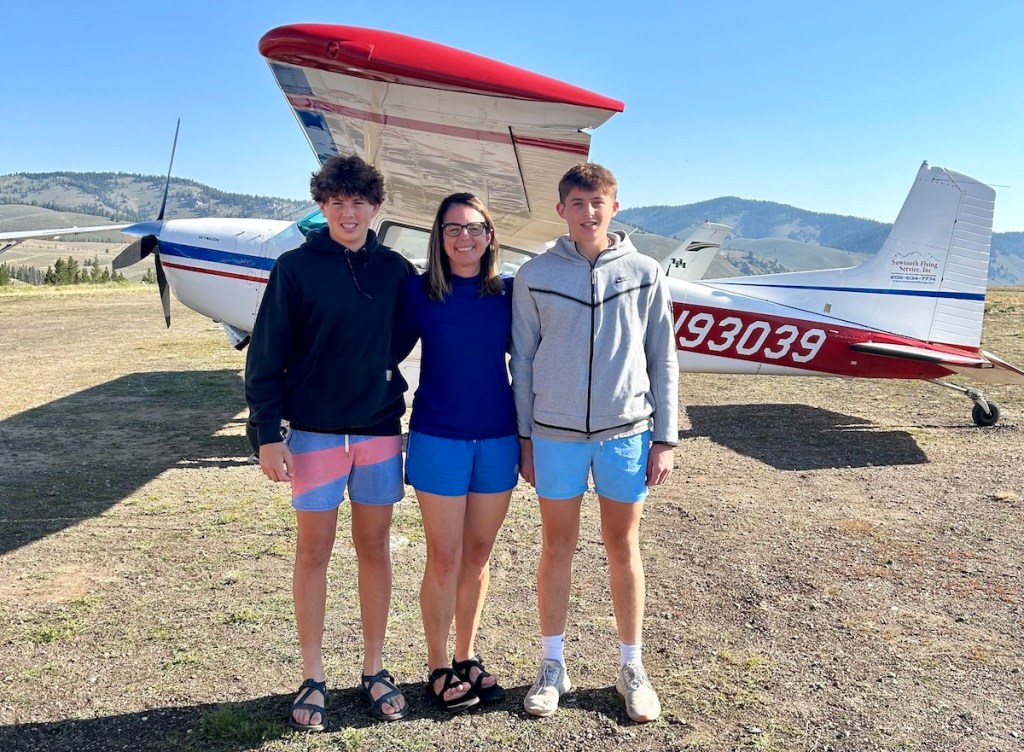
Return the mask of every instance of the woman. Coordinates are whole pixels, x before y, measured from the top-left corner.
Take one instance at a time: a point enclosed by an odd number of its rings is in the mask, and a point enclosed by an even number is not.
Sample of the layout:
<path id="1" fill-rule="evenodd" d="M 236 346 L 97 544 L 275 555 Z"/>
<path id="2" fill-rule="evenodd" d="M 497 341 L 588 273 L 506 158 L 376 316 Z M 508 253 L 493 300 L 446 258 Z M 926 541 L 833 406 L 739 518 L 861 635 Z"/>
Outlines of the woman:
<path id="1" fill-rule="evenodd" d="M 411 416 L 405 475 L 416 492 L 426 534 L 427 560 L 420 595 L 429 666 L 428 692 L 444 710 L 457 711 L 480 703 L 504 700 L 505 692 L 476 655 L 474 644 L 489 580 L 489 558 L 499 528 L 504 519 L 518 474 L 519 449 L 514 403 L 505 360 L 510 335 L 512 278 L 501 277 L 498 242 L 486 206 L 472 194 L 457 192 L 442 201 L 432 227 L 426 273 L 407 280 L 403 295 L 402 316 L 405 339 L 421 341 L 421 371 Z M 455 618 L 455 659 L 448 661 L 448 637 Z"/>

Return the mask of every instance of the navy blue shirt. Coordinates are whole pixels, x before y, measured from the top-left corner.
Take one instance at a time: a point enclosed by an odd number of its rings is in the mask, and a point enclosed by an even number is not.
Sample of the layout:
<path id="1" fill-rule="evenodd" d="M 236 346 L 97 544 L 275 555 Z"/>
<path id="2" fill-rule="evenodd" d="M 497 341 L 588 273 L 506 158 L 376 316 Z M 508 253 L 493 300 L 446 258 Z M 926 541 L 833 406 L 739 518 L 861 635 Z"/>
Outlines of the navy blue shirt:
<path id="1" fill-rule="evenodd" d="M 511 323 L 512 278 L 503 278 L 505 290 L 499 295 L 480 295 L 481 278 L 452 277 L 452 293 L 442 301 L 429 300 L 426 275 L 406 279 L 401 308 L 402 339 L 413 343 L 418 336 L 421 342 L 421 365 L 419 386 L 414 397 L 409 430 L 443 438 L 470 440 L 502 437 L 517 434 L 515 407 L 506 362 Z"/>

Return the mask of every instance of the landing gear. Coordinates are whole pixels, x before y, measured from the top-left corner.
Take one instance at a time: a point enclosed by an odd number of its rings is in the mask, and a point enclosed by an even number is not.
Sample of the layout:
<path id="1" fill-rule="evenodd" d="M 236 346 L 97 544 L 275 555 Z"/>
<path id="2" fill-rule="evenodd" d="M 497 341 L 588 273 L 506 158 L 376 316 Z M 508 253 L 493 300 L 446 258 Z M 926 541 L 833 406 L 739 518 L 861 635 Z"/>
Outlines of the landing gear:
<path id="1" fill-rule="evenodd" d="M 972 418 L 977 425 L 981 427 L 989 427 L 994 425 L 998 422 L 1000 415 L 1000 411 L 998 405 L 993 402 L 987 402 L 989 410 L 987 414 L 980 404 L 975 404 L 972 410 Z"/>
<path id="2" fill-rule="evenodd" d="M 1000 415 L 999 406 L 994 402 L 987 400 L 981 390 L 974 388 L 970 388 L 937 379 L 929 379 L 930 382 L 953 390 L 962 393 L 974 403 L 971 415 L 976 425 L 980 427 L 992 427 L 998 422 Z"/>

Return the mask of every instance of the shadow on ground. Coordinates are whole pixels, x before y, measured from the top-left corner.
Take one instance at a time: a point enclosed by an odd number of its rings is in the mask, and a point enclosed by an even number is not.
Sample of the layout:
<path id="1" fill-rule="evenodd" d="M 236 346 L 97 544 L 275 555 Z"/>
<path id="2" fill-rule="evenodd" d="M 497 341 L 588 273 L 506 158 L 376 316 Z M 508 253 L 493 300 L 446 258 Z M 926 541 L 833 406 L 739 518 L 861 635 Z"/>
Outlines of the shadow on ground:
<path id="1" fill-rule="evenodd" d="M 40 750 L 55 752 L 103 752 L 107 750 L 132 750 L 138 752 L 164 752 L 168 750 L 247 750 L 260 748 L 267 740 L 287 735 L 290 731 L 283 722 L 273 722 L 282 719 L 291 697 L 275 695 L 243 702 L 220 705 L 204 704 L 189 706 L 158 708 L 112 716 L 13 725 L 0 728 L 0 748 L 8 752 L 26 752 Z"/>
<path id="2" fill-rule="evenodd" d="M 0 555 L 105 511 L 166 470 L 180 464 L 225 466 L 245 462 L 249 450 L 245 437 L 216 435 L 244 409 L 244 387 L 239 373 L 235 370 L 155 372 L 128 375 L 59 399 L 0 421 L 0 455 L 6 459 L 0 473 Z"/>
<path id="3" fill-rule="evenodd" d="M 759 404 L 713 406 L 701 405 L 686 408 L 692 429 L 680 432 L 680 439 L 704 437 L 744 455 L 780 470 L 808 470 L 853 467 L 908 465 L 927 463 L 927 457 L 907 431 L 883 429 L 863 419 L 810 406 L 795 404 Z"/>
<path id="4" fill-rule="evenodd" d="M 129 749 L 138 752 L 164 752 L 168 750 L 242 752 L 259 748 L 272 740 L 301 733 L 286 727 L 286 717 L 293 695 L 277 694 L 239 702 L 156 708 L 113 716 L 0 726 L 0 748 L 7 752 L 32 752 L 43 749 L 53 752 L 100 752 Z M 391 725 L 373 719 L 355 689 L 330 689 L 327 707 L 328 724 L 322 735 L 328 747 L 332 736 L 340 736 L 338 748 L 349 748 L 344 738 L 349 734 L 374 727 L 382 732 Z M 632 726 L 614 686 L 572 691 L 561 701 L 565 707 L 604 716 L 617 726 Z M 395 724 L 414 724 L 408 731 L 415 733 L 416 723 L 442 723 L 451 716 L 429 700 L 421 682 L 399 684 L 412 706 L 413 714 Z M 548 721 L 531 718 L 523 709 L 523 698 L 529 686 L 510 688 L 505 702 L 479 706 L 466 712 L 474 715 L 503 713 L 522 723 L 544 723 Z M 679 723 L 673 715 L 665 716 L 667 723 Z"/>

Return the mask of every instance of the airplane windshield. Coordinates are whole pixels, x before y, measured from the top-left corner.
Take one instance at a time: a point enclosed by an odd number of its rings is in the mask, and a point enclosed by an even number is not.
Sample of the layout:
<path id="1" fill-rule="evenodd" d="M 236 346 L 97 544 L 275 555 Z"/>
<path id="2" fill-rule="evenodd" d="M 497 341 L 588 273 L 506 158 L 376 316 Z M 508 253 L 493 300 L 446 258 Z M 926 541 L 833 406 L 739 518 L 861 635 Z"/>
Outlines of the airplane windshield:
<path id="1" fill-rule="evenodd" d="M 301 233 L 306 237 L 312 232 L 327 225 L 327 221 L 320 209 L 316 209 L 298 220 L 296 224 Z"/>

